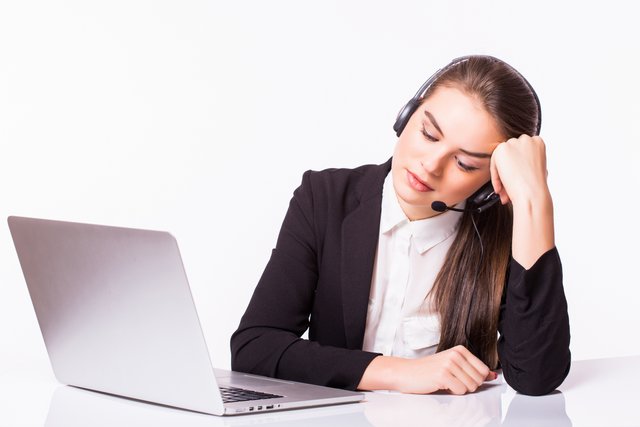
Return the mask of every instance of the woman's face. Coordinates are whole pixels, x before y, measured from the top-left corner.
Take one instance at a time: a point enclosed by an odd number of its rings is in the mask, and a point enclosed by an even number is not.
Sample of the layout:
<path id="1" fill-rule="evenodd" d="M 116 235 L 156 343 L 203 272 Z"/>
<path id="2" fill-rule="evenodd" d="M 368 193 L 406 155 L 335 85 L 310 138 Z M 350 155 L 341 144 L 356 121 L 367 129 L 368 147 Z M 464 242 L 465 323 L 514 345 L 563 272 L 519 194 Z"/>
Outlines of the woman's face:
<path id="1" fill-rule="evenodd" d="M 449 206 L 454 205 L 466 199 L 490 179 L 490 157 L 497 145 L 505 139 L 501 134 L 495 121 L 477 100 L 454 87 L 441 86 L 434 91 L 413 114 L 397 142 L 392 161 L 392 170 L 394 187 L 401 207 L 410 220 L 427 218 L 439 214 L 431 209 L 432 201 L 442 201 Z"/>

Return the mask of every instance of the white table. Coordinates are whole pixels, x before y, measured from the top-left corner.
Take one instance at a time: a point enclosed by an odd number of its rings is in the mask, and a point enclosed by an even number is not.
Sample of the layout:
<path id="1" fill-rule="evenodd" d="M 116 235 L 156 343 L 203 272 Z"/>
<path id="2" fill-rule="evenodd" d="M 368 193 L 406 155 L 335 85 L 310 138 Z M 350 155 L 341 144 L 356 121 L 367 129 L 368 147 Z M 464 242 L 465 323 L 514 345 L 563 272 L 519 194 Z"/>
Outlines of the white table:
<path id="1" fill-rule="evenodd" d="M 365 403 L 231 417 L 215 417 L 106 395 L 60 385 L 45 373 L 34 373 L 24 369 L 0 374 L 0 426 L 45 426 L 49 427 L 100 426 L 182 426 L 186 427 L 213 426 L 352 426 L 397 427 L 414 425 L 455 427 L 460 426 L 640 426 L 640 389 L 640 356 L 626 357 L 573 362 L 571 373 L 559 390 L 548 396 L 533 397 L 517 394 L 500 379 L 484 386 L 475 393 L 463 396 L 455 396 L 446 394 L 422 395 L 406 395 L 380 392 L 368 393 Z"/>

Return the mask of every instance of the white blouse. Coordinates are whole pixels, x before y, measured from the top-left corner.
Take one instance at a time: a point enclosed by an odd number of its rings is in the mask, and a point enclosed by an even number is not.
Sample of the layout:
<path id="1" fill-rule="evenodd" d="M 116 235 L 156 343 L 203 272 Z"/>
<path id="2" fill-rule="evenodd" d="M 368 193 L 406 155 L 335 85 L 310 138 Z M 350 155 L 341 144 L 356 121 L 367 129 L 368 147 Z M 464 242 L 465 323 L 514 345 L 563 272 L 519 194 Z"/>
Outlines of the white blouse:
<path id="1" fill-rule="evenodd" d="M 393 185 L 391 172 L 384 181 L 379 238 L 372 280 L 363 345 L 363 350 L 381 353 L 388 356 L 415 358 L 426 356 L 435 353 L 440 335 L 440 323 L 437 313 L 426 298 L 443 263 L 448 250 L 456 237 L 461 212 L 449 211 L 427 219 L 410 221 L 400 207 Z"/>

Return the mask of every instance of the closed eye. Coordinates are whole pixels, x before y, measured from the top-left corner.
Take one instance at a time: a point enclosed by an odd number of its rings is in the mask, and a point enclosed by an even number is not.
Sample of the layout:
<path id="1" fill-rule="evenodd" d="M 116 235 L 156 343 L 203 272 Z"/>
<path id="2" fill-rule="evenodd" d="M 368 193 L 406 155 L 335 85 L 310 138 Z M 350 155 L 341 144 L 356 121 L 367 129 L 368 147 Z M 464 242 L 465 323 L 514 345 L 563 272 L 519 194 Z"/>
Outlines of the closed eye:
<path id="1" fill-rule="evenodd" d="M 461 162 L 457 156 L 455 157 L 457 165 L 464 171 L 466 172 L 470 172 L 479 169 L 478 167 L 470 166 L 465 164 Z"/>
<path id="2" fill-rule="evenodd" d="M 470 172 L 480 169 L 477 167 L 471 166 L 461 162 L 457 156 L 455 156 L 455 159 L 457 164 L 459 168 L 465 172 Z M 428 141 L 435 142 L 439 141 L 439 139 L 428 133 L 424 124 L 423 122 L 421 132 L 423 135 Z"/>
<path id="3" fill-rule="evenodd" d="M 437 142 L 438 140 L 437 138 L 428 133 L 423 123 L 422 129 L 422 133 L 426 139 L 432 142 Z"/>

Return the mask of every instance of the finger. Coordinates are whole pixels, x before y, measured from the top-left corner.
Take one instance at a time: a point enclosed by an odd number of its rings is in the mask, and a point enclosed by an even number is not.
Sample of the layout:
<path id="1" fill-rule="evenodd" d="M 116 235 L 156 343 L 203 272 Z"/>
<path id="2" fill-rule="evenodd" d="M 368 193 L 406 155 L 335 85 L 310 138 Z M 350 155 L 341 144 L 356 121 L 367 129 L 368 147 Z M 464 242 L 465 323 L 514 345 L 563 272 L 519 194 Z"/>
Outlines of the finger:
<path id="1" fill-rule="evenodd" d="M 498 151 L 499 146 L 494 152 L 491 158 L 490 168 L 491 180 L 493 188 L 495 193 L 499 195 L 502 205 L 505 205 L 511 201 L 500 177 L 499 171 L 498 171 L 496 151 Z"/>
<path id="2" fill-rule="evenodd" d="M 476 371 L 480 373 L 481 378 L 486 378 L 490 371 L 488 366 L 485 364 L 478 358 L 469 351 L 466 347 L 460 345 L 452 348 L 461 354 L 466 360 Z"/>
<path id="3" fill-rule="evenodd" d="M 444 376 L 443 388 L 448 390 L 457 395 L 461 395 L 466 394 L 468 390 L 464 383 L 461 381 L 454 375 L 450 372 L 447 372 Z"/>
<path id="4" fill-rule="evenodd" d="M 485 381 L 491 381 L 496 380 L 498 376 L 497 372 L 494 371 L 490 371 L 488 375 L 486 376 Z"/>
<path id="5" fill-rule="evenodd" d="M 494 189 L 495 192 L 499 194 L 502 190 L 502 183 L 500 179 L 496 163 L 495 153 L 494 151 L 494 156 L 491 157 L 490 166 L 490 172 L 492 185 Z"/>
<path id="6" fill-rule="evenodd" d="M 502 181 L 500 178 L 500 174 L 498 171 L 498 158 L 499 154 L 503 148 L 503 144 L 507 144 L 503 142 L 504 143 L 498 145 L 491 156 L 491 161 L 489 165 L 489 171 L 491 174 L 491 183 L 496 193 L 502 192 Z"/>
<path id="7" fill-rule="evenodd" d="M 468 363 L 464 357 L 460 356 L 462 363 L 460 366 L 457 362 L 459 361 L 454 360 L 450 367 L 451 372 L 458 380 L 464 384 L 468 392 L 474 392 L 484 381 L 484 377 L 472 366 Z"/>
<path id="8" fill-rule="evenodd" d="M 502 191 L 499 195 L 501 200 L 501 203 L 504 205 L 508 203 L 509 203 L 510 199 L 506 191 Z"/>
<path id="9" fill-rule="evenodd" d="M 466 357 L 459 352 L 455 351 L 450 355 L 451 359 L 450 360 L 456 364 L 459 369 L 463 372 L 465 376 L 470 378 L 473 382 L 476 388 L 485 380 L 486 375 L 482 372 L 477 369 L 468 361 Z M 466 378 L 457 375 L 465 384 L 470 385 Z M 455 367 L 451 366 L 453 372 Z"/>

